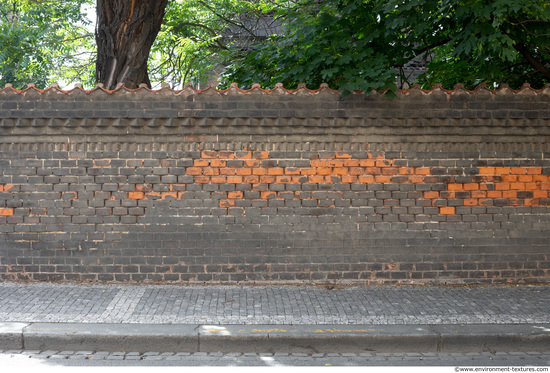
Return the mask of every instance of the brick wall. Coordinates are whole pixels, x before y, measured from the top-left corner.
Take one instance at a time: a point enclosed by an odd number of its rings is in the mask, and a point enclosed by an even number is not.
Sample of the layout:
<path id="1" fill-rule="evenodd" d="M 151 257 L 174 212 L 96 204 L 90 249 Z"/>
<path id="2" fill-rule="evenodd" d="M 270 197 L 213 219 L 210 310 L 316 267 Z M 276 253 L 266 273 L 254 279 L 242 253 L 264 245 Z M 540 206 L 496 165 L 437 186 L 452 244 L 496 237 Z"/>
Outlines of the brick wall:
<path id="1" fill-rule="evenodd" d="M 42 92 L 32 87 L 20 92 L 8 87 L 0 91 L 0 279 L 5 280 L 60 281 L 203 282 L 294 282 L 378 284 L 387 283 L 490 283 L 549 281 L 550 231 L 550 88 L 492 91 L 482 88 L 473 92 L 458 87 L 451 92 L 441 89 L 400 91 L 394 100 L 379 94 L 354 94 L 344 99 L 330 89 L 288 91 L 279 86 L 268 92 L 256 87 L 246 92 L 235 86 L 226 91 L 208 90 L 196 91 L 187 86 L 183 91 L 137 89 L 60 91 L 56 86 Z"/>

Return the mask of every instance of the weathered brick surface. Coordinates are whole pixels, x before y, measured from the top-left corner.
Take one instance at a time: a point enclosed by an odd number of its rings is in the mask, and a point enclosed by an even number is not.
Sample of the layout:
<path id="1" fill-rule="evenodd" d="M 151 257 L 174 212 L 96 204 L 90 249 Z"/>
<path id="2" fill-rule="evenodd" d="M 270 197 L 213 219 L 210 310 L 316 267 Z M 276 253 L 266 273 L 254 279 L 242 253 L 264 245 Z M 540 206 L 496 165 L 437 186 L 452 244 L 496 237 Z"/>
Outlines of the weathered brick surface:
<path id="1" fill-rule="evenodd" d="M 242 91 L 234 87 L 227 91 L 162 90 L 70 91 L 28 89 L 21 92 L 8 88 L 0 91 L 0 278 L 6 280 L 63 281 L 267 282 L 438 283 L 473 282 L 489 283 L 549 281 L 550 245 L 550 89 L 513 91 L 409 90 L 390 100 L 379 94 L 355 94 L 343 100 L 330 89 L 287 91 L 283 89 Z"/>

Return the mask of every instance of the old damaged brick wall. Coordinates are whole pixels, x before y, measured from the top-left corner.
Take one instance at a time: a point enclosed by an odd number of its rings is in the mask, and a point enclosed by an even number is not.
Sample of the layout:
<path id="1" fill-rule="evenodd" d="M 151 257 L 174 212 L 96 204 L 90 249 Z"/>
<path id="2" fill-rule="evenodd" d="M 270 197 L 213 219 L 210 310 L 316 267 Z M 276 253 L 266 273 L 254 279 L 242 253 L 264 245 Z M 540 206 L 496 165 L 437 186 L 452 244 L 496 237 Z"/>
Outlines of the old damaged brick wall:
<path id="1" fill-rule="evenodd" d="M 147 89 L 106 91 L 102 89 L 61 91 L 54 86 L 42 92 L 31 86 L 21 92 L 9 87 L 0 90 L 0 276 L 2 280 L 170 282 L 346 283 L 365 284 L 408 283 L 476 283 L 549 282 L 550 244 L 550 86 L 538 91 L 530 88 L 468 91 L 461 88 L 399 91 L 393 100 L 377 92 L 367 95 L 358 92 L 344 99 L 330 89 L 286 91 L 281 85 L 267 92 L 258 87 L 245 91 L 235 86 L 226 91 L 184 89 L 180 91 Z"/>

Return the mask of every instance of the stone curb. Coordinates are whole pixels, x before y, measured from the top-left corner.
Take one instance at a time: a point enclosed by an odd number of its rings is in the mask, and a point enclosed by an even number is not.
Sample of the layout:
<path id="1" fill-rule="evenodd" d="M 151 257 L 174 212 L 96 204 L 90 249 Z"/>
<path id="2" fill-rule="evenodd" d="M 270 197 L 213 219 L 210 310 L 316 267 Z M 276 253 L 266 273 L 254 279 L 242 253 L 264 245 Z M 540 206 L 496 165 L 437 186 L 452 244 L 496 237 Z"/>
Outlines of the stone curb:
<path id="1" fill-rule="evenodd" d="M 215 325 L 181 324 L 107 324 L 65 323 L 0 323 L 0 349 L 95 351 L 177 352 L 286 352 L 324 353 L 397 352 L 499 352 L 545 351 L 550 350 L 550 324 L 454 325 Z"/>

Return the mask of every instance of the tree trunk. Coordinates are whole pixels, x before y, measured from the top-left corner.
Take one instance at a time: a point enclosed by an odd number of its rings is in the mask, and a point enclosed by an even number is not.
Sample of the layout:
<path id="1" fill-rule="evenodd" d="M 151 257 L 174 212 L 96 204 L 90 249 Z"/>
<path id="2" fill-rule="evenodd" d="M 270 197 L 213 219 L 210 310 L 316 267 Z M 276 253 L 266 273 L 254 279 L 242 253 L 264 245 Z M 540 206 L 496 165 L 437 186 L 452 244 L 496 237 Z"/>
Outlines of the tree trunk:
<path id="1" fill-rule="evenodd" d="M 96 38 L 97 47 L 96 74 L 97 81 L 103 84 L 106 89 L 114 89 L 118 83 L 122 83 L 128 88 L 136 88 L 142 83 L 146 83 L 150 88 L 150 83 L 147 71 L 147 63 L 151 47 L 160 29 L 168 0 L 97 0 L 97 15 Z"/>

